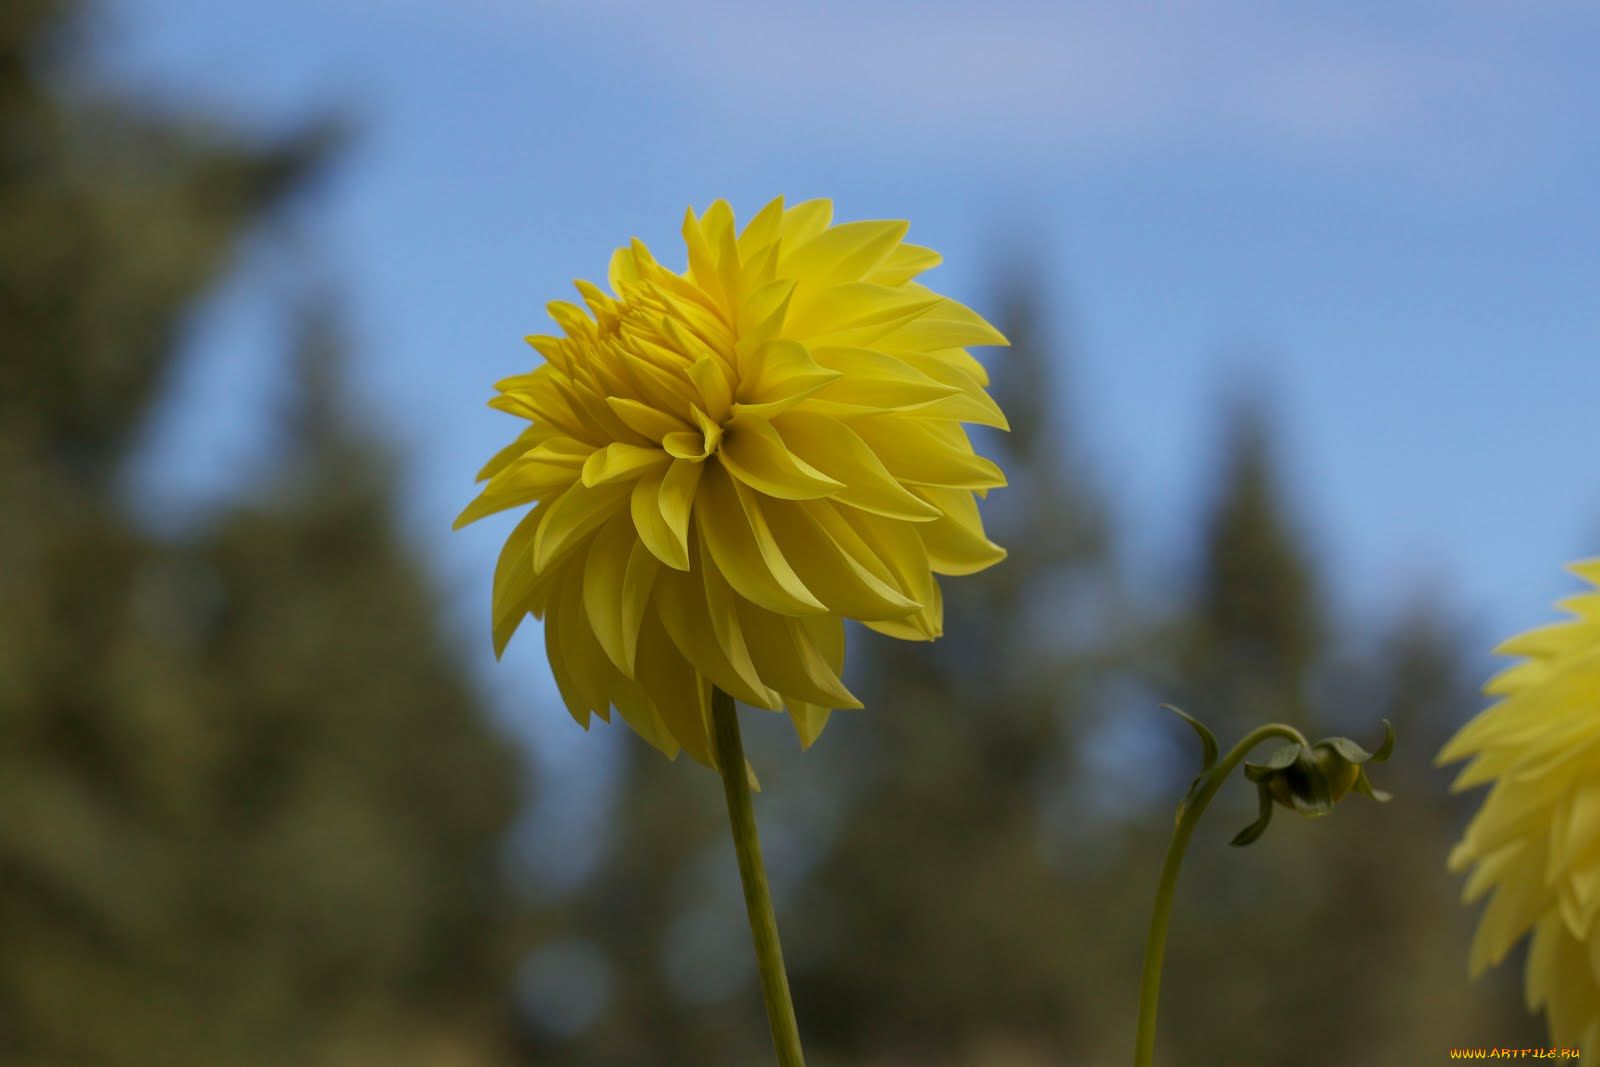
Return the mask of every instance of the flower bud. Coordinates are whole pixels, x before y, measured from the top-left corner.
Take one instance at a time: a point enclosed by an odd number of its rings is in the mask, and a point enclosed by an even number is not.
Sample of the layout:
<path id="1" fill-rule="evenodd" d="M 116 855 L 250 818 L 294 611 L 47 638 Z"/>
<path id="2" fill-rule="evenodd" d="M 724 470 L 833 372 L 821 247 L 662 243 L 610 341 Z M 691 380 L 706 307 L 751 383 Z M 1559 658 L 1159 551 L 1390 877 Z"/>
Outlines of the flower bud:
<path id="1" fill-rule="evenodd" d="M 1391 755 L 1394 739 L 1392 727 L 1385 719 L 1386 736 L 1378 751 L 1370 753 L 1348 738 L 1337 737 L 1322 740 L 1310 745 L 1292 743 L 1281 746 L 1263 763 L 1245 763 L 1245 777 L 1257 784 L 1260 806 L 1258 819 L 1235 837 L 1233 844 L 1242 846 L 1251 843 L 1264 832 L 1270 820 L 1273 802 L 1310 817 L 1324 816 L 1352 790 L 1381 802 L 1389 800 L 1390 794 L 1373 788 L 1362 766 L 1371 761 L 1383 762 Z"/>

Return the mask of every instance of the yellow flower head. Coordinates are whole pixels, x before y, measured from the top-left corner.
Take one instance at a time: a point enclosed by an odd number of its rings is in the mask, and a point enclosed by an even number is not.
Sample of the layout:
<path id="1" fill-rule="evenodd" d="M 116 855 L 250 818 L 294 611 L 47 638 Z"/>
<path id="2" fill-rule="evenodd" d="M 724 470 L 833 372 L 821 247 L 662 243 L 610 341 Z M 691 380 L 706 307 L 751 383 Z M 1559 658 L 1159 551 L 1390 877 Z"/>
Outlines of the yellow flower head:
<path id="1" fill-rule="evenodd" d="M 611 296 L 583 280 L 575 283 L 588 309 L 556 301 L 548 309 L 564 335 L 528 338 L 545 363 L 500 383 L 492 406 L 531 423 L 478 474 L 487 484 L 456 525 L 509 508 L 534 505 L 507 539 L 494 578 L 492 621 L 497 656 L 526 614 L 543 619 L 552 670 L 570 714 L 582 725 L 615 707 L 634 730 L 671 756 L 681 748 L 714 767 L 708 724 L 711 685 L 759 708 L 787 709 L 805 746 L 815 740 L 832 708 L 861 706 L 841 682 L 846 617 L 901 639 L 932 640 L 943 630 L 938 574 L 968 574 L 997 563 L 1006 553 L 985 537 L 974 498 L 1005 482 L 995 464 L 974 454 L 962 422 L 1006 428 L 1005 418 L 986 392 L 987 374 L 965 346 L 1007 343 L 981 316 L 911 280 L 940 261 L 936 253 L 904 242 L 906 222 L 878 221 L 831 225 L 831 202 L 816 199 L 786 209 L 779 198 L 738 231 L 729 205 L 721 201 L 683 223 L 689 266 L 681 273 L 664 268 L 637 239 L 610 259 Z"/>
<path id="2" fill-rule="evenodd" d="M 1576 618 L 1526 633 L 1505 643 L 1496 651 L 1527 658 L 1496 676 L 1485 689 L 1500 700 L 1461 729 L 1440 753 L 1440 763 L 1472 759 L 1454 783 L 1457 790 L 1492 782 L 1492 788 L 1449 859 L 1453 871 L 1474 866 L 1463 893 L 1468 903 L 1494 889 L 1471 949 L 1472 974 L 1498 962 L 1526 932 L 1533 931 L 1525 981 L 1529 1010 L 1545 1010 L 1554 1042 L 1568 1048 L 1600 1049 L 1600 774 L 1600 591 L 1588 591 L 1559 603 Z M 1600 588 L 1600 558 L 1572 566 L 1575 573 Z"/>

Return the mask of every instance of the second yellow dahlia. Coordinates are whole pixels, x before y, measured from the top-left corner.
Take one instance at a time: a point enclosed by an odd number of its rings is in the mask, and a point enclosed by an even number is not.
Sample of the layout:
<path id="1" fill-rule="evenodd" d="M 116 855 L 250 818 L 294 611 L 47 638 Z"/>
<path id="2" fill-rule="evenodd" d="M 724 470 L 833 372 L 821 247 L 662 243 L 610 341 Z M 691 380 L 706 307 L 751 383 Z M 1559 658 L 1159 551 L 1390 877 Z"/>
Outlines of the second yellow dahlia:
<path id="1" fill-rule="evenodd" d="M 1553 1040 L 1564 1048 L 1600 1049 L 1600 786 L 1600 588 L 1561 601 L 1575 618 L 1520 635 L 1496 650 L 1527 658 L 1493 678 L 1486 690 L 1501 699 L 1460 730 L 1439 755 L 1442 763 L 1471 758 L 1455 783 L 1457 790 L 1492 782 L 1490 791 L 1449 859 L 1453 870 L 1472 868 L 1464 894 L 1469 902 L 1493 891 L 1472 945 L 1470 965 L 1474 974 L 1498 962 L 1526 933 L 1532 933 L 1525 980 L 1529 1010 L 1546 1012 Z M 1572 566 L 1574 573 L 1600 587 L 1600 558 Z"/>
<path id="2" fill-rule="evenodd" d="M 501 381 L 491 406 L 528 420 L 529 426 L 479 472 L 487 483 L 456 526 L 504 509 L 534 505 L 506 540 L 495 575 L 492 617 L 497 656 L 527 614 L 544 619 L 548 657 L 567 708 L 582 725 L 615 707 L 634 730 L 669 755 L 682 750 L 714 767 L 708 728 L 711 685 L 755 707 L 788 710 L 804 745 L 814 741 L 832 709 L 861 706 L 841 681 L 847 617 L 894 637 L 931 641 L 942 632 L 939 575 L 971 574 L 1005 558 L 984 533 L 974 497 L 1005 483 L 998 467 L 974 453 L 962 423 L 1007 427 L 967 346 L 1007 343 L 980 315 L 912 280 L 940 261 L 936 253 L 904 242 L 906 222 L 831 223 L 831 202 L 816 199 L 786 209 L 780 198 L 767 205 L 740 231 L 725 201 L 685 218 L 686 271 L 663 268 L 637 240 L 611 257 L 608 294 L 583 280 L 576 283 L 586 307 L 555 301 L 548 309 L 563 334 L 528 338 L 545 360 L 531 372 Z"/>

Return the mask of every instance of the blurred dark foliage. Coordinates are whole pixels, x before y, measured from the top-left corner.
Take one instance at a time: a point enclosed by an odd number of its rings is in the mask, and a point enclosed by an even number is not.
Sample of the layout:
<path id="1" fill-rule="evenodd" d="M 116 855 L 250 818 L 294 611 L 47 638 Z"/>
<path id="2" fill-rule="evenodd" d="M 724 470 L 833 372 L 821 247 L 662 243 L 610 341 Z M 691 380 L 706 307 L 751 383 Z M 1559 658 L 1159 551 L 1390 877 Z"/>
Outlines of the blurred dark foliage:
<path id="1" fill-rule="evenodd" d="M 228 270 L 243 239 L 267 226 L 326 159 L 324 128 L 265 144 L 60 88 L 55 80 L 71 53 L 69 5 L 23 2 L 0 7 L 0 605 L 0 1061 L 12 1067 L 225 1067 L 229 1065 L 482 1065 L 511 1063 L 510 977 L 519 923 L 500 873 L 499 846 L 519 803 L 519 767 L 439 632 L 437 596 L 392 524 L 390 467 L 381 447 L 350 427 L 339 404 L 336 315 L 331 307 L 302 307 L 286 456 L 197 531 L 161 540 L 141 530 L 117 501 L 118 476 L 172 369 L 187 313 Z M 268 405 L 240 396 L 253 418 Z"/>

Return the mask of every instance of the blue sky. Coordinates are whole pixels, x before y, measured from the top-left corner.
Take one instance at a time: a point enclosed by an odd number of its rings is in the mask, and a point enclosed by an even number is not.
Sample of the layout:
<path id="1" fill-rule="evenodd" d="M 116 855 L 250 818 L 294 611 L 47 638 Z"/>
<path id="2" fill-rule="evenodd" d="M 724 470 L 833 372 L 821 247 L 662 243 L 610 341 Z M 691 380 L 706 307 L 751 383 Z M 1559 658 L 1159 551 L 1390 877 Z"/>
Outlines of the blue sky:
<path id="1" fill-rule="evenodd" d="M 668 262 L 680 261 L 683 209 L 725 196 L 744 218 L 772 196 L 834 198 L 837 218 L 909 218 L 912 239 L 946 256 L 930 284 L 981 309 L 992 304 L 991 271 L 1019 235 L 1049 262 L 1059 329 L 1073 347 L 1071 426 L 1112 495 L 1140 581 L 1157 590 L 1177 581 L 1219 439 L 1218 402 L 1233 380 L 1265 381 L 1276 397 L 1286 482 L 1340 605 L 1354 614 L 1433 588 L 1496 635 L 1544 622 L 1552 600 L 1574 588 L 1561 564 L 1600 550 L 1600 196 L 1600 5 L 1572 0 L 1297 3 L 820 2 L 807 5 L 644 0 L 282 0 L 274 5 L 115 0 L 95 24 L 104 77 L 180 109 L 199 107 L 277 129 L 330 109 L 354 118 L 360 134 L 299 229 L 350 306 L 355 391 L 406 450 L 408 528 L 437 562 L 462 632 L 485 632 L 490 571 L 504 529 L 489 523 L 450 535 L 476 466 L 511 435 L 513 421 L 483 408 L 493 381 L 531 365 L 523 335 L 548 329 L 543 303 L 571 297 L 573 277 L 599 278 L 612 248 L 638 235 Z M 285 270 L 250 262 L 196 321 L 189 359 L 139 472 L 139 494 L 157 513 L 209 495 L 260 454 L 268 426 L 240 412 L 240 397 L 272 395 L 280 367 L 270 309 Z M 482 673 L 510 708 L 547 689 L 539 644 L 524 636 L 500 668 L 489 664 L 484 633 Z M 582 737 L 564 716 L 540 707 L 545 758 L 559 762 Z"/>

